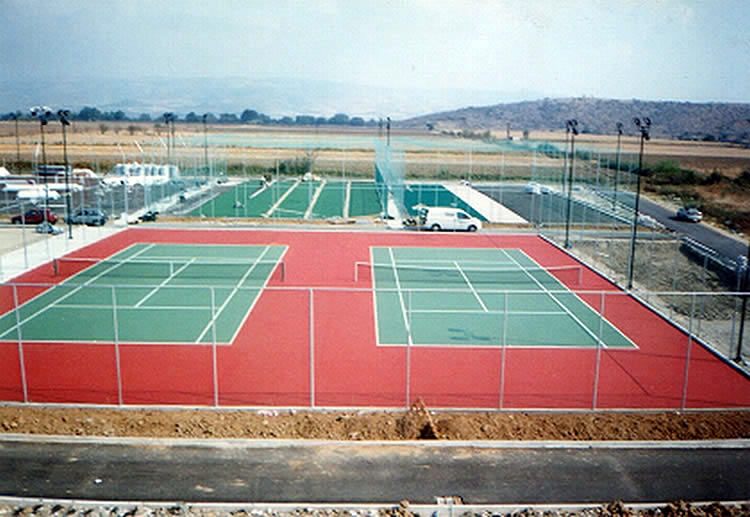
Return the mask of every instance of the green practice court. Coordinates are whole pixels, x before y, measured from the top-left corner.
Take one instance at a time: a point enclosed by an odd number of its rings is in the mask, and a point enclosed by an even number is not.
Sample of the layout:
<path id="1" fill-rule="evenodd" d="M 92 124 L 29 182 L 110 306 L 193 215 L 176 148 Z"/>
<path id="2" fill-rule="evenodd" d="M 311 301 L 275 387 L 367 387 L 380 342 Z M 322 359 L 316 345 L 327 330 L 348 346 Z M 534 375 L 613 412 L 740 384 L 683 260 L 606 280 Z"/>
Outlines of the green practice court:
<path id="1" fill-rule="evenodd" d="M 319 219 L 355 217 L 376 215 L 382 211 L 375 184 L 367 181 L 324 180 L 304 181 L 297 179 L 281 179 L 264 186 L 260 181 L 247 181 L 207 201 L 190 213 L 191 216 L 220 217 L 302 219 Z"/>
<path id="2" fill-rule="evenodd" d="M 358 263 L 355 276 L 358 280 L 369 273 L 373 280 L 378 344 L 396 346 L 414 345 L 453 346 L 589 347 L 636 348 L 631 341 L 567 287 L 557 277 L 574 286 L 580 284 L 583 272 L 582 265 L 544 269 L 521 250 L 515 249 L 373 247 L 371 251 L 371 264 Z"/>
<path id="3" fill-rule="evenodd" d="M 140 244 L 133 245 L 106 259 L 59 258 L 55 265 L 59 274 L 74 274 L 63 282 L 22 304 L 19 311 L 10 311 L 0 318 L 0 339 L 38 342 L 198 343 L 231 343 L 270 278 L 283 279 L 285 246 L 166 244 Z"/>

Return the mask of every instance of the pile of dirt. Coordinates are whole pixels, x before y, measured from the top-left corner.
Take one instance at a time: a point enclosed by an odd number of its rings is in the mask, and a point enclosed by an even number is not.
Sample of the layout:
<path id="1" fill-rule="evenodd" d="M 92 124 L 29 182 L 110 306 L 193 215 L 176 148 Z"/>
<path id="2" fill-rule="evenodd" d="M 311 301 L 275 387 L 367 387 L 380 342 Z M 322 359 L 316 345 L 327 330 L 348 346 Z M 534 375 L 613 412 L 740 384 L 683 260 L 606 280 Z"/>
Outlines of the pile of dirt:
<path id="1" fill-rule="evenodd" d="M 694 440 L 750 438 L 750 411 L 711 412 L 601 413 L 449 412 L 429 412 L 423 406 L 400 412 L 327 412 L 196 410 L 88 409 L 0 406 L 0 433 L 95 436 L 190 438 L 312 439 L 341 440 L 409 440 L 432 439 L 467 440 Z"/>

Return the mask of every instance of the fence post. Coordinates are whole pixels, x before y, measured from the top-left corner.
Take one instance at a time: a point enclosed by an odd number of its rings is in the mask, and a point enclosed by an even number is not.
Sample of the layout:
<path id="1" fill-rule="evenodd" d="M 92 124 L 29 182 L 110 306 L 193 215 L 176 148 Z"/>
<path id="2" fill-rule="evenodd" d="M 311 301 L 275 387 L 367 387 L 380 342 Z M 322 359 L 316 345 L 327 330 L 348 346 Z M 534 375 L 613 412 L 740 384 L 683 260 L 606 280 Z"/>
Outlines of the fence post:
<path id="1" fill-rule="evenodd" d="M 509 308 L 508 291 L 504 291 L 503 320 L 501 348 L 501 363 L 500 378 L 499 401 L 499 409 L 504 409 L 505 376 L 506 370 L 506 359 L 507 339 L 508 317 Z"/>
<path id="2" fill-rule="evenodd" d="M 310 365 L 309 363 L 310 387 L 310 404 L 311 408 L 315 408 L 316 404 L 315 397 L 315 366 L 314 343 L 314 292 L 312 288 L 308 288 L 309 298 L 309 357 Z"/>
<path id="3" fill-rule="evenodd" d="M 215 291 L 214 287 L 210 287 L 210 311 L 211 331 L 212 369 L 213 393 L 213 403 L 214 407 L 218 407 L 219 403 L 217 353 L 216 325 L 215 312 Z"/>
<path id="4" fill-rule="evenodd" d="M 16 316 L 16 325 L 18 344 L 19 364 L 23 397 L 23 402 L 28 404 L 29 400 L 27 380 L 24 356 L 20 311 L 20 306 L 18 293 L 16 283 L 12 285 L 13 294 L 14 308 Z"/>
<path id="5" fill-rule="evenodd" d="M 123 396 L 123 392 L 121 368 L 121 360 L 119 346 L 119 332 L 117 312 L 117 303 L 115 286 L 111 286 L 111 297 L 113 313 L 113 332 L 115 356 L 116 376 L 118 399 L 118 405 L 123 405 L 124 401 Z"/>
<path id="6" fill-rule="evenodd" d="M 684 371 L 683 390 L 680 407 L 683 411 L 686 406 L 689 377 L 689 368 L 691 355 L 693 336 L 693 321 L 694 317 L 696 300 L 695 301 L 696 295 L 692 293 L 691 298 L 691 311 L 688 326 L 688 338 Z"/>
<path id="7" fill-rule="evenodd" d="M 598 339 L 596 349 L 595 367 L 594 378 L 594 383 L 592 397 L 592 410 L 596 410 L 598 403 L 599 380 L 600 374 L 601 356 L 603 345 L 602 337 L 603 333 L 603 329 L 605 306 L 605 293 L 603 290 L 600 294 L 600 302 Z"/>
<path id="8" fill-rule="evenodd" d="M 406 355 L 406 366 L 405 407 L 408 411 L 410 405 L 411 395 L 410 386 L 411 382 L 411 343 L 412 339 L 411 326 L 411 307 L 412 299 L 411 290 L 407 290 L 407 304 L 406 317 L 407 321 L 405 322 L 407 346 Z"/>

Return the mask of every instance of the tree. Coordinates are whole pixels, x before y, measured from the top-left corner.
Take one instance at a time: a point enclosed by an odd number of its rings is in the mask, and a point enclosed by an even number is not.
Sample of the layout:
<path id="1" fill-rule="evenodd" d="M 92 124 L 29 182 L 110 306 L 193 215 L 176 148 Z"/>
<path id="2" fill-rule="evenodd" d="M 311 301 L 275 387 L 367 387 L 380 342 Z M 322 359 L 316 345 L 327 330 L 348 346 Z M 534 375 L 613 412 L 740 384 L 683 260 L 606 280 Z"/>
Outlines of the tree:
<path id="1" fill-rule="evenodd" d="M 315 122 L 315 117 L 308 115 L 297 115 L 295 119 L 296 124 L 301 125 L 313 125 Z"/>
<path id="2" fill-rule="evenodd" d="M 109 129 L 109 127 L 107 124 L 101 123 L 99 125 L 99 129 L 102 135 L 106 133 Z"/>
<path id="3" fill-rule="evenodd" d="M 328 123 L 338 125 L 348 125 L 349 123 L 349 117 L 347 114 L 341 113 L 337 113 L 329 119 L 328 118 Z"/>
<path id="4" fill-rule="evenodd" d="M 200 121 L 201 120 L 196 113 L 192 111 L 185 115 L 185 122 L 190 123 L 196 123 Z"/>
<path id="5" fill-rule="evenodd" d="M 222 113 L 219 118 L 219 122 L 222 123 L 234 124 L 239 122 L 239 120 L 236 114 L 232 113 Z"/>
<path id="6" fill-rule="evenodd" d="M 280 124 L 287 125 L 293 125 L 294 123 L 294 119 L 293 119 L 289 116 L 283 116 L 279 121 Z"/>
<path id="7" fill-rule="evenodd" d="M 365 125 L 365 120 L 361 117 L 352 117 L 350 120 L 350 125 L 354 126 L 361 127 Z"/>
<path id="8" fill-rule="evenodd" d="M 248 123 L 256 120 L 259 118 L 259 114 L 257 111 L 249 109 L 245 109 L 242 113 L 240 119 L 243 123 Z"/>
<path id="9" fill-rule="evenodd" d="M 151 116 L 147 113 L 143 113 L 138 117 L 138 121 L 147 122 L 151 121 Z"/>
<path id="10" fill-rule="evenodd" d="M 85 107 L 81 109 L 76 117 L 78 120 L 87 121 L 99 120 L 102 116 L 102 114 L 97 108 L 93 107 Z"/>

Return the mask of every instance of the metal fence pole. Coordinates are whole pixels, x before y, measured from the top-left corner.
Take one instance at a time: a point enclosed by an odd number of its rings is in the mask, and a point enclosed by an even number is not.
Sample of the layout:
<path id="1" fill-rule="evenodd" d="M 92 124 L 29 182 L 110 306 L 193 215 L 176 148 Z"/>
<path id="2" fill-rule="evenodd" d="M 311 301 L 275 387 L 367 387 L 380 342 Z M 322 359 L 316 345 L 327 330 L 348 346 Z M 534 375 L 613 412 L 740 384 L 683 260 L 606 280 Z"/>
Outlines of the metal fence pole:
<path id="1" fill-rule="evenodd" d="M 210 287 L 210 299 L 211 337 L 212 341 L 211 345 L 212 353 L 212 369 L 213 391 L 213 403 L 214 407 L 219 407 L 218 367 L 217 362 L 217 348 L 216 329 L 215 306 L 215 291 L 214 287 Z"/>
<path id="2" fill-rule="evenodd" d="M 121 369 L 121 360 L 119 346 L 119 332 L 117 312 L 117 305 L 116 290 L 113 285 L 111 288 L 111 297 L 113 313 L 113 332 L 115 356 L 116 376 L 118 399 L 118 405 L 123 405 L 124 402 L 123 397 L 122 374 Z"/>
<path id="3" fill-rule="evenodd" d="M 406 368 L 406 408 L 409 408 L 411 401 L 411 348 L 413 336 L 412 331 L 412 290 L 407 290 L 407 313 L 406 315 L 407 319 L 406 323 L 407 341 Z"/>
<path id="4" fill-rule="evenodd" d="M 684 372 L 683 389 L 680 407 L 683 411 L 686 407 L 689 379 L 689 368 L 692 348 L 693 336 L 693 323 L 696 301 L 696 294 L 691 294 L 691 311 L 688 326 L 688 339 Z"/>
<path id="5" fill-rule="evenodd" d="M 508 305 L 508 292 L 504 291 L 503 320 L 501 348 L 501 363 L 500 376 L 499 399 L 499 408 L 504 409 L 505 384 L 506 364 L 507 337 L 508 319 L 509 306 Z"/>
<path id="6" fill-rule="evenodd" d="M 16 325 L 18 345 L 19 364 L 23 397 L 23 402 L 28 404 L 29 400 L 24 354 L 20 312 L 20 306 L 17 285 L 13 284 L 12 288 L 13 292 L 14 309 L 16 317 Z"/>
<path id="7" fill-rule="evenodd" d="M 315 366 L 314 343 L 314 292 L 312 288 L 308 288 L 309 298 L 309 357 L 310 365 L 309 363 L 310 387 L 310 406 L 314 409 L 316 405 L 315 396 Z"/>
<path id="8" fill-rule="evenodd" d="M 598 340 L 596 349 L 596 353 L 593 390 L 592 397 L 592 410 L 596 410 L 598 403 L 599 382 L 600 374 L 601 357 L 603 345 L 602 337 L 603 333 L 604 316 L 605 308 L 605 293 L 603 290 L 600 294 L 600 302 Z"/>

